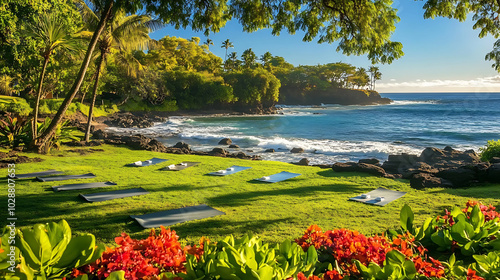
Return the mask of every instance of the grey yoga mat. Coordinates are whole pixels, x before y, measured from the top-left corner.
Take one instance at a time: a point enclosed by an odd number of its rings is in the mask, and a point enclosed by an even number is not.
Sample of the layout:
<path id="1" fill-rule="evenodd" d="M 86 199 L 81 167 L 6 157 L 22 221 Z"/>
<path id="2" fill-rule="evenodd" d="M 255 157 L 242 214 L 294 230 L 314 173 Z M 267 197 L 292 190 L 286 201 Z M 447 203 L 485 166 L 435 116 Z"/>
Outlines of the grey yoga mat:
<path id="1" fill-rule="evenodd" d="M 180 171 L 187 168 L 194 166 L 199 164 L 201 162 L 182 162 L 182 163 L 175 165 L 170 165 L 166 167 L 160 169 L 160 170 L 175 171 Z"/>
<path id="2" fill-rule="evenodd" d="M 246 170 L 252 168 L 250 167 L 236 166 L 232 166 L 224 170 L 220 170 L 215 172 L 211 172 L 206 175 L 223 176 L 234 174 L 241 171 Z"/>
<path id="3" fill-rule="evenodd" d="M 126 166 L 137 167 L 142 167 L 149 166 L 164 162 L 168 160 L 169 159 L 153 158 L 152 159 L 144 161 L 139 161 L 132 163 L 126 165 Z"/>
<path id="4" fill-rule="evenodd" d="M 92 173 L 86 173 L 88 174 L 74 175 L 64 175 L 60 176 L 44 177 L 36 177 L 37 180 L 42 182 L 57 181 L 67 180 L 78 179 L 86 179 L 95 178 L 96 176 Z"/>
<path id="5" fill-rule="evenodd" d="M 50 170 L 49 170 L 38 172 L 22 174 L 15 174 L 14 180 L 15 179 L 22 179 L 39 177 L 46 176 L 62 174 L 63 172 L 52 169 Z"/>
<path id="6" fill-rule="evenodd" d="M 89 194 L 80 194 L 80 196 L 88 202 L 97 202 L 109 200 L 122 198 L 142 195 L 150 193 L 149 192 L 142 188 L 132 188 L 134 189 L 115 190 L 117 191 L 104 192 Z"/>
<path id="7" fill-rule="evenodd" d="M 202 219 L 216 216 L 221 215 L 225 215 L 225 213 L 212 208 L 205 204 L 199 205 L 164 211 L 158 212 L 142 215 L 131 215 L 130 217 L 136 220 L 142 227 L 147 228 L 153 228 L 163 226 L 167 226 L 176 224 L 188 221 Z"/>
<path id="8" fill-rule="evenodd" d="M 350 200 L 356 201 L 379 206 L 383 206 L 405 195 L 407 192 L 394 191 L 379 187 L 376 189 L 365 194 L 360 195 L 349 199 Z"/>
<path id="9" fill-rule="evenodd" d="M 268 176 L 265 176 L 257 179 L 253 179 L 255 180 L 263 182 L 274 183 L 279 182 L 293 178 L 298 176 L 302 174 L 294 173 L 292 173 L 284 171 L 279 173 Z"/>
<path id="10" fill-rule="evenodd" d="M 56 191 L 75 190 L 87 189 L 96 188 L 107 187 L 117 185 L 116 183 L 108 181 L 109 182 L 103 182 L 87 183 L 69 184 L 57 186 L 53 186 L 52 188 L 56 193 Z"/>

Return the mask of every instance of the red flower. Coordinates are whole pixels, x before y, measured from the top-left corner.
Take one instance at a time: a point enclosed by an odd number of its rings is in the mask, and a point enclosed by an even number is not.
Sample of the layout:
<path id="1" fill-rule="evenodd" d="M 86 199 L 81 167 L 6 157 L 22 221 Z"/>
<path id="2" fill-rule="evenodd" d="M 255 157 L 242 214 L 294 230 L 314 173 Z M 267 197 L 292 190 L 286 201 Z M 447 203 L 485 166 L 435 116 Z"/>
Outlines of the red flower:
<path id="1" fill-rule="evenodd" d="M 476 275 L 476 271 L 473 270 L 469 268 L 467 274 L 467 280 L 485 280 L 484 278 Z"/>

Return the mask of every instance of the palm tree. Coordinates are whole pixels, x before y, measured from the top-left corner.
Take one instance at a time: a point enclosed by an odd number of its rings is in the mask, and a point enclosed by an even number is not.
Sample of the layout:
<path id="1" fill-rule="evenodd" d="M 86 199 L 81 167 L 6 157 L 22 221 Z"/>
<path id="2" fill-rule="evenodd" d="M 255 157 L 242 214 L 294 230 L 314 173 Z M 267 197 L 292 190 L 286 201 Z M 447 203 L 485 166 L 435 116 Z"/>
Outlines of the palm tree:
<path id="1" fill-rule="evenodd" d="M 42 88 L 46 70 L 49 60 L 55 49 L 64 49 L 74 51 L 78 49 L 77 40 L 69 34 L 67 29 L 61 20 L 51 13 L 41 14 L 34 23 L 27 24 L 27 36 L 29 36 L 40 39 L 43 43 L 40 53 L 43 59 L 42 69 L 41 70 L 37 89 L 32 126 L 32 139 L 37 138 L 37 130 L 39 106 L 42 93 Z"/>
<path id="2" fill-rule="evenodd" d="M 234 70 L 239 66 L 240 61 L 238 59 L 237 53 L 235 52 L 231 52 L 229 55 L 227 60 L 226 63 L 229 67 L 229 69 Z"/>
<path id="3" fill-rule="evenodd" d="M 132 15 L 128 16 L 122 11 L 117 11 L 111 20 L 107 24 L 104 30 L 98 40 L 97 45 L 100 54 L 96 60 L 96 71 L 91 104 L 89 108 L 88 121 L 85 136 L 85 141 L 89 142 L 92 118 L 99 82 L 103 69 L 107 62 L 107 58 L 113 49 L 117 50 L 122 62 L 128 57 L 132 57 L 129 52 L 133 50 L 140 50 L 147 49 L 151 40 L 148 34 L 153 30 L 161 27 L 160 22 L 152 19 L 149 15 Z M 99 11 L 93 11 L 88 7 L 83 9 L 82 13 L 88 24 L 91 30 L 94 24 L 99 18 Z"/>
<path id="4" fill-rule="evenodd" d="M 97 41 L 105 27 L 107 22 L 113 15 L 114 0 L 103 0 L 102 7 L 99 20 L 97 24 L 97 27 L 93 34 L 89 44 L 76 79 L 61 105 L 46 130 L 39 137 L 34 139 L 30 145 L 30 149 L 35 149 L 40 153 L 46 152 L 47 143 L 55 133 L 71 103 L 78 92 L 83 81 L 94 51 Z"/>
<path id="5" fill-rule="evenodd" d="M 209 50 L 209 47 L 210 45 L 214 45 L 213 40 L 212 40 L 209 38 L 208 37 L 204 43 L 206 45 L 208 50 Z"/>
<path id="6" fill-rule="evenodd" d="M 242 57 L 244 65 L 246 68 L 250 68 L 255 64 L 257 57 L 250 47 L 249 49 L 248 49 L 243 52 Z"/>
<path id="7" fill-rule="evenodd" d="M 269 52 L 267 52 L 263 54 L 260 59 L 262 61 L 262 65 L 265 67 L 268 66 L 272 58 L 272 54 Z"/>
<path id="8" fill-rule="evenodd" d="M 228 60 L 227 59 L 227 54 L 228 48 L 234 48 L 234 47 L 233 43 L 228 40 L 230 39 L 226 39 L 226 40 L 222 42 L 221 48 L 225 48 L 226 52 L 225 50 L 225 57 L 224 61 Z"/>
<path id="9" fill-rule="evenodd" d="M 383 74 L 379 71 L 379 67 L 374 66 L 370 66 L 368 71 L 370 74 L 370 88 L 371 90 L 375 90 L 375 83 L 376 81 L 381 79 L 382 75 Z"/>

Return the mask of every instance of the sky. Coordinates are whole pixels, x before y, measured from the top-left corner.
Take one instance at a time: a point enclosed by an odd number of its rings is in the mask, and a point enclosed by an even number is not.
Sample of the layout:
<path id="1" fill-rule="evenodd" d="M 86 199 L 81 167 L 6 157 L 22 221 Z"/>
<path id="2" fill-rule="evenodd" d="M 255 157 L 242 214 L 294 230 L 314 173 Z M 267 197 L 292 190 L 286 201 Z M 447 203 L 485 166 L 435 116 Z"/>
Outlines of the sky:
<path id="1" fill-rule="evenodd" d="M 400 21 L 396 26 L 396 30 L 390 40 L 402 42 L 405 55 L 391 64 L 378 65 L 382 74 L 382 79 L 376 82 L 376 90 L 383 93 L 426 92 L 500 92 L 500 74 L 491 67 L 492 62 L 484 59 L 485 55 L 493 49 L 493 45 L 496 39 L 489 35 L 483 38 L 478 38 L 479 30 L 473 30 L 473 22 L 470 14 L 466 22 L 445 18 L 423 19 L 423 1 L 395 0 L 393 6 L 398 9 Z M 220 47 L 222 42 L 227 39 L 233 42 L 234 48 L 230 48 L 228 52 L 237 52 L 239 56 L 247 49 L 251 47 L 258 57 L 268 51 L 275 56 L 281 56 L 294 65 L 313 65 L 340 62 L 348 63 L 358 67 L 368 68 L 372 64 L 365 56 L 346 56 L 336 52 L 336 44 L 319 44 L 315 41 L 307 42 L 302 41 L 302 33 L 298 32 L 294 35 L 283 32 L 278 36 L 273 36 L 270 30 L 266 29 L 250 33 L 243 32 L 239 22 L 232 20 L 218 33 L 208 35 L 215 44 L 210 46 L 210 51 L 224 59 L 225 49 Z M 169 26 L 149 34 L 152 39 L 160 39 L 165 36 L 173 36 L 185 38 L 200 37 L 203 43 L 207 37 L 201 32 L 194 32 L 189 29 L 176 29 Z"/>

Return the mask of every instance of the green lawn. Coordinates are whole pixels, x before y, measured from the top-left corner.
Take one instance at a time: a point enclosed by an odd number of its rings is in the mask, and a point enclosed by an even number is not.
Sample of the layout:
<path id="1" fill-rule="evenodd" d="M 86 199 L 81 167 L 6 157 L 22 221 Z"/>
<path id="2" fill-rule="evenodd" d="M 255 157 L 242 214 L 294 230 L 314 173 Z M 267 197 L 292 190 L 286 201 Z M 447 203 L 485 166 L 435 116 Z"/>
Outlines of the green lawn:
<path id="1" fill-rule="evenodd" d="M 165 154 L 104 145 L 93 149 L 105 149 L 101 151 L 82 155 L 67 148 L 42 157 L 45 161 L 39 163 L 17 164 L 16 174 L 55 169 L 71 174 L 95 173 L 97 178 L 80 182 L 114 181 L 119 184 L 111 188 L 75 191 L 52 192 L 51 186 L 79 182 L 69 181 L 43 183 L 32 180 L 16 180 L 16 214 L 18 226 L 28 226 L 37 223 L 66 219 L 75 232 L 89 232 L 95 234 L 98 239 L 109 244 L 123 231 L 135 238 L 143 238 L 149 233 L 128 216 L 137 215 L 205 203 L 226 213 L 226 215 L 171 226 L 186 241 L 196 241 L 203 235 L 215 240 L 229 234 L 239 236 L 248 232 L 256 233 L 267 241 L 280 241 L 286 238 L 297 238 L 310 224 L 319 224 L 323 229 L 344 228 L 354 229 L 366 234 L 380 233 L 388 228 L 398 227 L 400 209 L 405 203 L 411 206 L 420 222 L 426 218 L 454 205 L 463 206 L 469 198 L 499 206 L 500 185 L 490 185 L 467 189 L 436 189 L 421 191 L 411 189 L 407 182 L 351 173 L 337 173 L 329 169 L 298 166 L 280 162 L 240 160 L 215 157 Z M 372 190 L 381 187 L 408 192 L 404 197 L 383 207 L 372 206 L 350 201 L 347 198 Z M 77 196 L 81 193 L 91 193 L 137 187 L 142 187 L 149 191 L 148 195 L 89 204 Z M 280 183 L 270 184 L 251 181 L 252 179 L 276 173 L 286 171 L 301 173 L 299 177 Z M 227 168 L 232 165 L 251 166 L 251 169 L 230 176 L 218 177 L 204 175 L 209 172 Z M 160 171 L 159 168 L 182 161 L 200 161 L 200 165 L 178 172 Z M 135 168 L 123 165 L 153 157 L 165 158 L 170 160 L 155 166 Z M 7 199 L 7 179 L 2 179 L 0 221 L 6 221 Z M 8 170 L 2 169 L 6 176 Z"/>

